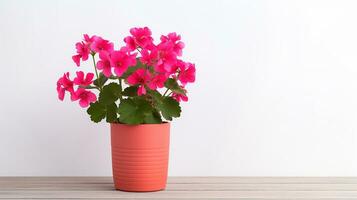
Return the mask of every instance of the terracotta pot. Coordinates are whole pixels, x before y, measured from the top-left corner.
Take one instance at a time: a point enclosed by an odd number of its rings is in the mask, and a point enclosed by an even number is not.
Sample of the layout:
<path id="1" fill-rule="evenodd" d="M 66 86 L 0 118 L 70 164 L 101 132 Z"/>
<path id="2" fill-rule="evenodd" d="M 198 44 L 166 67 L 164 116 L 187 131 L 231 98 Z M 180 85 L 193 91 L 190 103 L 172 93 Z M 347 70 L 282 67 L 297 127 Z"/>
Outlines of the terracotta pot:
<path id="1" fill-rule="evenodd" d="M 148 191 L 156 191 L 165 189 L 166 185 L 168 168 L 169 146 L 170 123 L 154 124 L 128 125 L 116 123 L 111 123 L 111 130 L 112 162 L 114 184 L 116 189 L 120 190 L 141 192 Z"/>

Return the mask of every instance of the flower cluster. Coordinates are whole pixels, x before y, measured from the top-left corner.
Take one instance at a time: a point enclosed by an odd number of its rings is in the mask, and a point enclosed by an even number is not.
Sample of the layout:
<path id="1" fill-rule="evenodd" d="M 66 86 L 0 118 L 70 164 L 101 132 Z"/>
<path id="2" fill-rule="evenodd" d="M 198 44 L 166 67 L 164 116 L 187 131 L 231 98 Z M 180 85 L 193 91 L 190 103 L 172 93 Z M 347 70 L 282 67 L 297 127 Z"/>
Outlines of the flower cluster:
<path id="1" fill-rule="evenodd" d="M 97 99 L 96 95 L 92 92 L 83 88 L 84 87 L 88 86 L 93 83 L 93 79 L 94 75 L 93 73 L 87 73 L 84 79 L 84 72 L 80 71 L 78 71 L 77 73 L 76 71 L 77 77 L 72 81 L 71 81 L 69 76 L 69 72 L 65 73 L 57 82 L 57 86 L 58 98 L 63 101 L 65 94 L 66 91 L 70 93 L 72 102 L 73 101 L 75 101 L 79 100 L 79 103 L 81 107 L 88 107 L 88 106 L 91 102 L 95 102 Z M 74 86 L 78 86 L 76 90 L 74 90 Z"/>
<path id="2" fill-rule="evenodd" d="M 179 117 L 181 110 L 179 106 L 179 101 L 188 101 L 186 85 L 195 81 L 195 64 L 181 60 L 182 51 L 185 46 L 181 40 L 181 36 L 175 33 L 170 33 L 167 35 L 161 35 L 159 44 L 155 44 L 150 28 L 145 27 L 143 28 L 134 28 L 130 29 L 130 35 L 124 38 L 125 45 L 118 49 L 114 49 L 113 43 L 98 36 L 90 36 L 85 33 L 82 41 L 75 44 L 76 53 L 72 58 L 77 66 L 81 66 L 81 62 L 86 61 L 92 56 L 95 73 L 85 73 L 81 71 L 76 72 L 76 77 L 71 81 L 69 72 L 65 73 L 57 82 L 57 90 L 59 99 L 63 100 L 66 92 L 70 94 L 72 102 L 79 100 L 80 107 L 86 107 L 90 106 L 87 111 L 91 116 L 91 119 L 96 122 L 106 118 L 108 122 L 117 122 L 130 124 L 149 123 L 162 123 L 161 115 L 167 120 L 172 120 L 172 117 Z M 99 98 L 91 90 L 99 90 Z M 97 78 L 93 81 L 95 74 Z M 159 91 L 163 88 L 163 93 Z M 119 104 L 115 103 L 119 100 Z"/>

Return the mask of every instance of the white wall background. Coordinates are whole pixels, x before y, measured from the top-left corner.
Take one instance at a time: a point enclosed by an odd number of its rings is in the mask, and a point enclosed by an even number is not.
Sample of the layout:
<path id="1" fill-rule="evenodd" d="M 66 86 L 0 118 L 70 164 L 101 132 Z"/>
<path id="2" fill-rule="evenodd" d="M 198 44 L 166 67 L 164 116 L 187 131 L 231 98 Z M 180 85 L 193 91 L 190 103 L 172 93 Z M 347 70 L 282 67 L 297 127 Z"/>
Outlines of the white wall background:
<path id="1" fill-rule="evenodd" d="M 174 121 L 172 125 L 170 164 L 170 175 L 228 175 L 251 176 L 357 176 L 357 1 L 273 1 L 223 1 L 168 1 L 164 0 L 156 1 L 69 1 L 38 1 L 0 0 L 0 57 L 1 61 L 0 126 L 0 175 L 10 176 L 15 175 L 111 175 L 109 129 L 107 123 L 93 124 L 83 109 L 68 100 L 61 102 L 57 99 L 55 84 L 59 76 L 66 71 L 74 72 L 78 69 L 71 60 L 75 42 L 81 39 L 83 33 L 98 34 L 117 43 L 128 34 L 129 28 L 137 26 L 149 26 L 157 39 L 161 33 L 175 31 L 181 34 L 186 46 L 183 58 L 197 63 L 197 82 L 189 87 L 190 101 L 184 105 L 182 118 Z M 91 70 L 93 66 L 89 64 L 81 69 Z"/>

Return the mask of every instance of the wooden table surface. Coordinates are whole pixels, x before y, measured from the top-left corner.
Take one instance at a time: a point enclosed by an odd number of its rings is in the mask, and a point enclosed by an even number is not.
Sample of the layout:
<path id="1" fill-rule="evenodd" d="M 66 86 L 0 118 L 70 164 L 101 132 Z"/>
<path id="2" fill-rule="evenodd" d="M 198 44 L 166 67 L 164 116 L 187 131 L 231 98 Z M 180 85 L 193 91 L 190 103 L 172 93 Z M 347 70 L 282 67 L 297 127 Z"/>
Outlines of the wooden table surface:
<path id="1" fill-rule="evenodd" d="M 0 199 L 153 199 L 196 199 L 253 199 L 257 200 L 292 199 L 317 199 L 321 200 L 326 199 L 342 200 L 349 199 L 357 199 L 357 177 L 170 177 L 165 191 L 154 192 L 136 193 L 117 191 L 113 189 L 112 177 L 0 177 Z"/>

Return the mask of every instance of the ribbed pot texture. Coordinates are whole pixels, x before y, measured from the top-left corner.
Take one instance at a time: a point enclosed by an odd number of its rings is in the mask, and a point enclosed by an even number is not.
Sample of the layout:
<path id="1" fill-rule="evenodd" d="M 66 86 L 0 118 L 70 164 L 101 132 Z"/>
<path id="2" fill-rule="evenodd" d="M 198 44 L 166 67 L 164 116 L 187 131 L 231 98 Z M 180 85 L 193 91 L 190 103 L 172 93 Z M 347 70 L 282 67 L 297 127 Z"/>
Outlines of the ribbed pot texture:
<path id="1" fill-rule="evenodd" d="M 116 123 L 111 123 L 111 130 L 112 163 L 114 184 L 116 189 L 126 191 L 144 192 L 147 191 L 156 191 L 165 189 L 166 185 L 168 168 L 169 148 L 170 123 L 154 124 L 128 125 Z"/>

